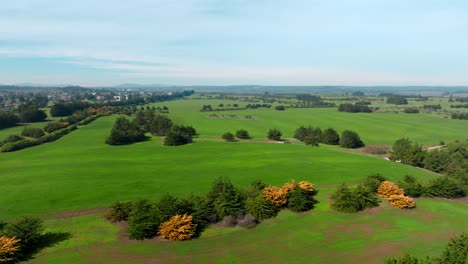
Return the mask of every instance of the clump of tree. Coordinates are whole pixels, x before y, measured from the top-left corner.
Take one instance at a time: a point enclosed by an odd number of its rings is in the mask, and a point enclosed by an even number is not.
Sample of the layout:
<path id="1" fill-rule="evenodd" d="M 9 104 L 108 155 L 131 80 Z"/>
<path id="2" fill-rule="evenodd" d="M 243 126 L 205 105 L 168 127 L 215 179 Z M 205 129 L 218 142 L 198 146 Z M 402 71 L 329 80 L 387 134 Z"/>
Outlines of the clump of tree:
<path id="1" fill-rule="evenodd" d="M 419 113 L 419 109 L 415 107 L 408 107 L 410 108 L 406 108 L 402 111 L 405 113 Z"/>
<path id="2" fill-rule="evenodd" d="M 174 126 L 167 134 L 164 140 L 164 145 L 167 146 L 176 146 L 188 144 L 192 143 L 193 141 L 192 136 L 196 133 L 194 129 L 192 127 L 178 126 Z"/>
<path id="3" fill-rule="evenodd" d="M 43 232 L 44 232 L 43 222 L 40 218 L 24 217 L 12 223 L 7 224 L 0 234 L 0 259 L 11 259 L 8 261 L 20 261 L 25 259 L 33 252 L 37 250 L 44 238 Z M 2 251 L 8 251 L 6 252 L 2 253 Z M 8 248 L 2 248 L 6 246 Z"/>
<path id="4" fill-rule="evenodd" d="M 310 126 L 308 127 L 300 126 L 302 127 L 297 128 L 293 137 L 303 142 L 307 145 L 316 146 L 318 146 L 322 139 L 322 130 L 319 128 L 314 128 Z"/>
<path id="5" fill-rule="evenodd" d="M 453 113 L 451 114 L 451 118 L 453 119 L 468 120 L 468 113 L 465 113 L 462 112 L 458 113 Z"/>
<path id="6" fill-rule="evenodd" d="M 468 259 L 468 235 L 465 233 L 463 233 L 451 239 L 444 250 L 440 256 L 433 257 L 419 258 L 412 256 L 407 253 L 400 257 L 392 257 L 385 259 L 385 264 L 449 264 L 466 264 Z"/>
<path id="7" fill-rule="evenodd" d="M 341 212 L 352 213 L 360 211 L 365 209 L 375 207 L 379 205 L 379 201 L 372 189 L 366 187 L 365 185 L 361 184 L 354 188 L 350 188 L 345 184 L 341 184 L 337 189 L 331 196 L 332 201 L 331 206 L 333 209 Z"/>
<path id="8" fill-rule="evenodd" d="M 222 135 L 222 139 L 224 139 L 224 140 L 229 142 L 233 142 L 235 141 L 235 137 L 234 134 L 230 133 L 231 132 L 226 132 Z"/>
<path id="9" fill-rule="evenodd" d="M 330 145 L 338 145 L 340 140 L 340 138 L 337 132 L 332 128 L 328 128 L 324 130 L 322 134 L 321 141 L 322 143 Z"/>
<path id="10" fill-rule="evenodd" d="M 364 142 L 362 141 L 357 133 L 353 131 L 348 130 L 344 130 L 341 135 L 339 143 L 341 147 L 346 148 L 359 148 L 365 146 Z"/>
<path id="11" fill-rule="evenodd" d="M 251 138 L 248 131 L 244 129 L 240 129 L 236 131 L 236 137 L 240 139 L 249 139 Z"/>
<path id="12" fill-rule="evenodd" d="M 372 108 L 371 110 L 367 105 L 361 104 L 355 103 L 357 104 L 347 103 L 343 103 L 345 104 L 340 104 L 338 107 L 338 111 L 343 112 L 357 113 L 359 112 L 368 113 L 372 112 Z"/>
<path id="13" fill-rule="evenodd" d="M 40 128 L 37 128 L 25 127 L 23 130 L 21 135 L 24 137 L 28 137 L 37 138 L 41 137 L 45 135 L 44 131 Z"/>
<path id="14" fill-rule="evenodd" d="M 401 105 L 405 105 L 409 103 L 408 102 L 406 98 L 404 96 L 392 94 L 388 96 L 386 102 L 389 104 Z"/>
<path id="15" fill-rule="evenodd" d="M 131 121 L 124 117 L 118 117 L 114 124 L 110 134 L 106 141 L 107 144 L 112 145 L 124 145 L 142 141 L 146 140 L 144 133 L 140 128 L 135 121 Z"/>
<path id="16" fill-rule="evenodd" d="M 269 129 L 268 134 L 267 132 L 267 137 L 268 139 L 277 141 L 281 140 L 282 132 L 280 130 L 276 129 Z"/>
<path id="17" fill-rule="evenodd" d="M 105 216 L 105 218 L 112 222 L 114 222 L 127 221 L 133 206 L 133 202 L 115 202 L 111 207 L 109 211 Z"/>
<path id="18" fill-rule="evenodd" d="M 51 133 L 66 127 L 71 124 L 67 123 L 69 122 L 63 122 L 57 121 L 59 122 L 50 122 L 44 127 L 44 131 L 48 132 L 46 133 Z"/>
<path id="19" fill-rule="evenodd" d="M 10 111 L 0 111 L 0 129 L 1 129 L 14 126 L 19 122 L 19 119 L 17 115 Z"/>
<path id="20" fill-rule="evenodd" d="M 315 190 L 313 184 L 305 181 L 297 182 L 293 180 L 280 187 L 272 186 L 267 186 L 262 190 L 262 194 L 264 198 L 274 205 L 279 208 L 286 207 L 292 211 L 297 212 L 307 211 L 313 208 L 315 202 L 313 198 L 315 194 Z"/>
<path id="21" fill-rule="evenodd" d="M 60 117 L 69 116 L 73 114 L 74 112 L 84 110 L 89 107 L 91 106 L 88 102 L 76 101 L 68 103 L 62 102 L 61 102 L 54 104 L 51 108 L 50 112 L 51 116 L 56 117 Z"/>
<path id="22" fill-rule="evenodd" d="M 275 106 L 275 110 L 282 111 L 286 110 L 285 109 L 285 106 L 281 105 L 277 105 L 279 106 Z"/>
<path id="23" fill-rule="evenodd" d="M 30 104 L 28 105 L 20 106 L 18 112 L 19 110 L 20 121 L 23 122 L 27 123 L 40 122 L 44 121 L 47 117 L 47 115 L 44 111 L 39 109 L 36 105 Z"/>

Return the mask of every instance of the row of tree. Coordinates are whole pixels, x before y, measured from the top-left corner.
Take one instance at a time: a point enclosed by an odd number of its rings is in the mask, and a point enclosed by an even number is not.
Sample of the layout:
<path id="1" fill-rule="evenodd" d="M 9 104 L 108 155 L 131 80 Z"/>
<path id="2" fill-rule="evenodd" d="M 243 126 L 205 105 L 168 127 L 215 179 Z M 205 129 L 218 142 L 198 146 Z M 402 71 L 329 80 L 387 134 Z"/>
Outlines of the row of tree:
<path id="1" fill-rule="evenodd" d="M 357 103 L 354 104 L 350 103 L 343 103 L 345 104 L 340 104 L 338 107 L 338 111 L 343 112 L 347 112 L 356 113 L 361 112 L 368 113 L 372 112 L 372 109 L 367 106 L 368 105 Z"/>
<path id="2" fill-rule="evenodd" d="M 279 188 L 267 185 L 259 181 L 254 182 L 245 189 L 239 189 L 232 184 L 229 178 L 221 177 L 214 181 L 210 190 L 206 195 L 198 196 L 193 194 L 187 197 L 180 198 L 167 194 L 154 203 L 147 200 L 141 200 L 131 203 L 115 203 L 106 217 L 112 222 L 128 221 L 128 236 L 133 239 L 142 239 L 157 236 L 172 240 L 186 240 L 198 236 L 208 224 L 219 222 L 223 225 L 229 226 L 238 225 L 244 227 L 253 227 L 259 222 L 277 215 L 278 211 L 283 208 L 288 208 L 295 212 L 300 212 L 310 210 L 314 204 L 313 196 L 315 192 L 314 186 L 308 182 L 298 182 L 292 181 Z"/>
<path id="3" fill-rule="evenodd" d="M 341 135 L 341 138 L 338 134 L 333 128 L 328 128 L 322 131 L 319 127 L 306 127 L 302 126 L 297 128 L 293 137 L 305 143 L 306 145 L 317 146 L 321 143 L 331 145 L 339 145 L 345 148 L 357 148 L 362 147 L 365 145 L 356 132 L 348 130 L 344 130 Z"/>

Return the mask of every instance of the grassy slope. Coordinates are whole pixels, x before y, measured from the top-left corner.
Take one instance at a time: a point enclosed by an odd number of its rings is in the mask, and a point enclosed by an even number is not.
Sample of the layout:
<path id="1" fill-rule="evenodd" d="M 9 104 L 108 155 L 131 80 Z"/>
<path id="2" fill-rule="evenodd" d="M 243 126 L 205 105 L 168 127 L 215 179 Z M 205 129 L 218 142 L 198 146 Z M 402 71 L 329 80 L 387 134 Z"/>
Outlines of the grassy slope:
<path id="1" fill-rule="evenodd" d="M 180 122 L 192 125 L 197 128 L 201 135 L 206 136 L 218 137 L 227 131 L 235 132 L 238 128 L 246 128 L 255 138 L 265 138 L 269 128 L 279 128 L 283 133 L 285 137 L 292 137 L 296 128 L 302 125 L 318 126 L 322 128 L 332 127 L 340 132 L 346 129 L 356 130 L 366 144 L 386 144 L 390 145 L 396 140 L 403 137 L 407 137 L 421 144 L 436 145 L 442 140 L 447 142 L 466 139 L 466 129 L 468 125 L 465 120 L 453 120 L 444 118 L 440 115 L 428 114 L 361 113 L 350 113 L 338 112 L 336 108 L 306 109 L 289 109 L 285 111 L 277 111 L 273 109 L 263 109 L 217 112 L 198 112 L 202 105 L 209 104 L 216 106 L 220 103 L 228 104 L 234 101 L 216 100 L 182 100 L 156 104 L 157 106 L 168 105 L 171 117 Z M 241 116 L 252 115 L 258 119 L 255 120 L 222 119 L 207 118 L 212 113 L 221 114 L 233 114 Z M 240 106 L 246 105 L 243 101 Z"/>
<path id="2" fill-rule="evenodd" d="M 229 176 L 236 185 L 244 186 L 254 180 L 260 179 L 270 184 L 281 184 L 290 179 L 302 180 L 307 178 L 321 188 L 343 182 L 356 182 L 371 173 L 379 172 L 395 180 L 401 178 L 407 173 L 427 178 L 432 175 L 418 169 L 389 162 L 382 159 L 335 151 L 324 148 L 312 148 L 301 144 L 231 143 L 208 141 L 201 141 L 195 144 L 177 147 L 165 147 L 160 145 L 159 139 L 127 146 L 108 146 L 103 143 L 115 117 L 105 117 L 79 129 L 55 142 L 11 153 L 1 153 L 0 158 L 0 165 L 2 172 L 0 179 L 0 203 L 2 207 L 1 219 L 7 219 L 26 214 L 48 214 L 56 211 L 107 206 L 117 200 L 130 200 L 144 197 L 154 199 L 166 192 L 181 195 L 206 192 L 215 178 L 221 176 Z"/>
<path id="3" fill-rule="evenodd" d="M 8 128 L 4 129 L 0 129 L 0 140 L 2 140 L 9 136 L 10 135 L 15 134 L 19 134 L 20 136 L 22 132 L 25 127 L 38 128 L 44 128 L 44 126 L 49 122 L 40 122 L 36 123 L 31 123 L 27 125 L 22 125 Z"/>

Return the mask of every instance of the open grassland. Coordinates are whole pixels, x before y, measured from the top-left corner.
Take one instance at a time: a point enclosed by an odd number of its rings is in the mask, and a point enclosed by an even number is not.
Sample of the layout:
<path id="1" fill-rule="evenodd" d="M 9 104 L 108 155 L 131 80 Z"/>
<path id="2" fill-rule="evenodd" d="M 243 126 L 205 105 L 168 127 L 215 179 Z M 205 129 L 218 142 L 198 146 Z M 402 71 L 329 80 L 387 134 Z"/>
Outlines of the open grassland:
<path id="1" fill-rule="evenodd" d="M 103 117 L 67 135 L 55 142 L 10 153 L 0 153 L 0 220 L 8 220 L 23 216 L 39 216 L 50 217 L 46 222 L 47 231 L 56 234 L 56 239 L 32 259 L 32 263 L 381 263 L 384 257 L 407 251 L 419 256 L 438 255 L 452 236 L 468 230 L 467 200 L 417 199 L 415 210 L 402 210 L 391 207 L 384 200 L 379 207 L 354 214 L 338 213 L 330 209 L 329 195 L 342 181 L 353 185 L 373 173 L 379 173 L 396 182 L 409 173 L 424 181 L 438 176 L 423 170 L 373 157 L 347 152 L 332 146 L 309 147 L 297 142 L 290 144 L 273 144 L 261 142 L 226 143 L 219 139 L 222 133 L 244 128 L 256 139 L 265 139 L 268 128 L 279 128 L 289 139 L 299 125 L 333 127 L 340 132 L 345 129 L 356 130 L 367 144 L 391 144 L 400 137 L 408 137 L 416 142 L 428 145 L 438 144 L 440 140 L 449 141 L 466 138 L 467 121 L 445 119 L 438 115 L 377 113 L 365 114 L 339 113 L 336 108 L 318 109 L 289 109 L 282 111 L 263 109 L 217 112 L 198 112 L 203 104 L 213 105 L 239 103 L 241 107 L 248 103 L 222 100 L 179 100 L 154 105 L 170 107 L 170 117 L 177 122 L 194 126 L 201 135 L 193 144 L 176 147 L 162 147 L 161 138 L 153 137 L 148 141 L 126 146 L 111 146 L 103 144 L 116 117 Z M 156 199 L 166 193 L 181 196 L 191 193 L 207 193 L 214 179 L 220 176 L 228 176 L 236 186 L 243 187 L 256 179 L 272 185 L 280 185 L 291 179 L 311 181 L 318 188 L 317 207 L 307 213 L 297 214 L 286 211 L 252 229 L 210 227 L 198 239 L 184 242 L 128 241 L 118 226 L 103 220 L 102 213 L 70 217 L 57 212 L 107 207 L 115 201 L 131 201 L 141 198 Z M 212 113 L 228 115 L 253 116 L 253 120 L 230 118 L 209 118 Z"/>
<path id="2" fill-rule="evenodd" d="M 379 172 L 394 180 L 400 179 L 407 173 L 426 179 L 434 176 L 417 168 L 394 163 L 378 158 L 340 152 L 326 147 L 314 148 L 299 144 L 237 143 L 231 143 L 202 140 L 194 144 L 177 147 L 167 147 L 160 145 L 160 138 L 153 138 L 149 141 L 127 146 L 105 146 L 104 141 L 109 132 L 115 117 L 104 117 L 67 135 L 56 142 L 0 155 L 0 163 L 2 174 L 0 178 L 0 203 L 2 207 L 1 220 L 28 214 L 46 214 L 58 211 L 107 206 L 116 200 L 131 200 L 141 198 L 155 199 L 165 193 L 170 192 L 176 195 L 185 195 L 191 193 L 206 193 L 214 179 L 220 176 L 229 176 L 236 185 L 245 186 L 255 180 L 262 180 L 269 184 L 279 185 L 291 179 L 312 181 L 320 189 L 344 182 L 357 182 L 369 174 Z"/>
<path id="3" fill-rule="evenodd" d="M 329 127 L 335 128 L 339 132 L 348 129 L 357 131 L 366 144 L 385 144 L 390 145 L 399 138 L 406 137 L 417 143 L 427 145 L 437 145 L 442 140 L 447 142 L 457 140 L 463 140 L 467 138 L 466 131 L 468 124 L 465 120 L 451 120 L 435 114 L 356 113 L 338 112 L 336 108 L 316 108 L 288 109 L 284 111 L 277 111 L 272 108 L 268 109 L 262 108 L 257 109 L 213 112 L 199 112 L 202 105 L 210 104 L 217 107 L 219 103 L 227 104 L 238 103 L 241 107 L 247 105 L 242 101 L 214 100 L 181 100 L 154 104 L 158 106 L 167 105 L 170 110 L 170 117 L 179 122 L 193 125 L 203 137 L 219 137 L 226 131 L 234 132 L 241 128 L 247 129 L 254 138 L 265 138 L 269 128 L 277 128 L 282 131 L 285 137 L 293 137 L 295 129 L 302 125 L 308 125 L 317 126 L 323 129 Z M 253 116 L 252 120 L 247 120 L 243 118 L 209 118 L 211 114 L 226 115 L 235 115 L 243 117 L 248 115 Z"/>
<path id="4" fill-rule="evenodd" d="M 427 199 L 417 199 L 417 209 L 409 210 L 402 210 L 391 207 L 385 201 L 377 208 L 354 214 L 344 214 L 331 211 L 327 199 L 329 192 L 321 192 L 318 197 L 320 203 L 311 211 L 299 215 L 285 210 L 278 217 L 266 221 L 254 229 L 224 228 L 210 228 L 198 239 L 190 241 L 174 243 L 147 241 L 142 242 L 123 240 L 116 227 L 97 215 L 47 221 L 48 230 L 56 232 L 69 232 L 70 239 L 59 243 L 54 247 L 45 249 L 30 263 L 381 263 L 385 256 L 397 255 L 406 251 L 418 256 L 437 255 L 442 251 L 450 237 L 468 230 L 466 201 L 446 201 Z"/>

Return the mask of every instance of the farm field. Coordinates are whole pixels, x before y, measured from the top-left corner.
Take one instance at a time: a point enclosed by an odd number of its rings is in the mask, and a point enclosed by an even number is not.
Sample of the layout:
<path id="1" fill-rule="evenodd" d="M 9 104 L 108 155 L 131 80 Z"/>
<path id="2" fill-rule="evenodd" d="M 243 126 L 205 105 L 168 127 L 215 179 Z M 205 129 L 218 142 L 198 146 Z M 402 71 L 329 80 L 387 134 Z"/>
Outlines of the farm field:
<path id="1" fill-rule="evenodd" d="M 161 137 L 152 137 L 147 141 L 125 146 L 109 146 L 104 143 L 117 116 L 103 117 L 53 142 L 11 153 L 0 153 L 0 176 L 0 220 L 6 221 L 23 216 L 39 216 L 45 219 L 46 231 L 57 235 L 29 263 L 244 263 L 253 261 L 257 263 L 304 263 L 312 260 L 316 263 L 381 263 L 386 256 L 393 256 L 408 251 L 417 256 L 436 255 L 442 251 L 450 237 L 468 230 L 468 225 L 465 220 L 468 216 L 467 199 L 454 200 L 419 198 L 416 209 L 406 211 L 391 207 L 384 199 L 378 207 L 354 214 L 338 213 L 330 208 L 329 194 L 341 183 L 356 184 L 370 174 L 380 173 L 392 181 L 402 180 L 405 175 L 413 175 L 424 182 L 439 176 L 432 172 L 331 146 L 309 147 L 293 139 L 290 144 L 273 144 L 265 140 L 267 129 L 278 128 L 284 132 L 284 138 L 292 138 L 295 129 L 301 125 L 332 127 L 340 132 L 346 129 L 356 130 L 366 143 L 390 145 L 398 138 L 405 137 L 426 145 L 436 145 L 441 141 L 464 140 L 465 121 L 448 119 L 432 114 L 411 115 L 386 113 L 356 114 L 339 112 L 334 108 L 292 109 L 277 111 L 272 108 L 215 112 L 199 112 L 200 107 L 204 104 L 216 105 L 238 103 L 242 106 L 245 102 L 222 100 L 192 99 L 158 103 L 153 106 L 169 106 L 171 119 L 178 123 L 193 125 L 200 135 L 193 144 L 175 147 L 163 146 Z M 272 185 L 280 185 L 292 179 L 311 181 L 319 191 L 316 197 L 318 203 L 313 210 L 299 214 L 284 210 L 275 218 L 267 220 L 253 229 L 209 227 L 200 238 L 184 242 L 138 241 L 128 240 L 121 226 L 109 223 L 103 216 L 105 208 L 117 201 L 133 201 L 143 198 L 153 201 L 167 193 L 178 196 L 207 193 L 214 179 L 227 175 L 236 186 L 244 187 L 257 179 Z M 240 128 L 248 129 L 254 140 L 234 143 L 221 141 L 220 135 L 227 131 L 234 132 Z M 5 134 L 19 127 L 2 130 Z M 238 119 L 249 114 L 252 119 Z"/>

